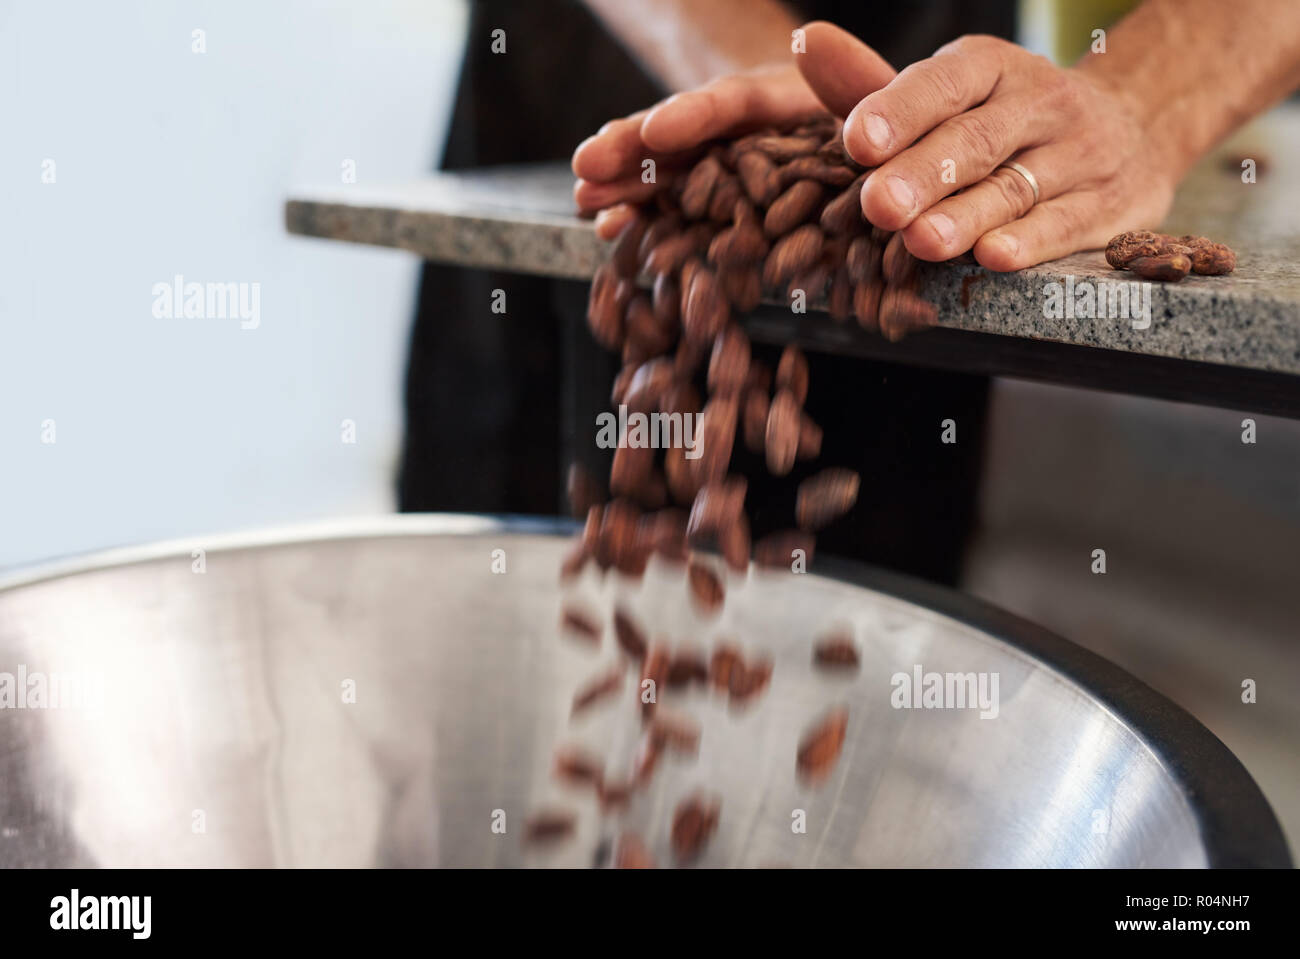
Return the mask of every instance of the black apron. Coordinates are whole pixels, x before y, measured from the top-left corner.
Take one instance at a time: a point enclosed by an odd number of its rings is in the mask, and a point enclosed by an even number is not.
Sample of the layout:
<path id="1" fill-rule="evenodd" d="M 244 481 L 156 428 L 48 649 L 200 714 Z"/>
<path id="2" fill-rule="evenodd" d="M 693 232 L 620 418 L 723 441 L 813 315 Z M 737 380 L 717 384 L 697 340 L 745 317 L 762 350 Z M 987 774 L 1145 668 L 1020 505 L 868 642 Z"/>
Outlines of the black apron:
<path id="1" fill-rule="evenodd" d="M 583 298 L 572 282 L 428 264 L 424 265 L 405 387 L 406 434 L 399 479 L 399 506 L 402 511 L 452 510 L 549 514 L 563 511 L 566 436 L 578 436 L 580 458 L 607 469 L 608 457 L 594 450 L 594 419 L 619 363 L 575 339 Z M 754 533 L 791 525 L 794 484 L 802 474 L 829 464 L 857 468 L 863 477 L 861 498 L 852 515 L 819 535 L 817 548 L 952 584 L 974 519 L 988 378 L 810 353 L 811 383 L 808 411 L 826 430 L 821 458 L 780 482 L 750 469 Z M 577 0 L 471 0 L 469 35 L 442 169 L 453 170 L 496 164 L 568 159 L 576 145 L 606 122 L 654 103 L 665 95 Z M 981 4 L 970 0 L 921 0 L 900 4 L 826 0 L 788 4 L 803 20 L 828 19 L 861 37 L 897 67 L 927 56 L 946 41 L 973 31 L 1012 37 L 1014 1 Z M 565 369 L 591 382 L 565 405 Z M 940 444 L 940 422 L 950 417 L 958 422 L 958 444 Z M 505 289 L 509 313 L 496 315 L 490 309 L 493 289 Z M 506 30 L 507 54 L 491 53 L 491 32 Z M 754 353 L 774 367 L 778 351 L 756 345 Z"/>

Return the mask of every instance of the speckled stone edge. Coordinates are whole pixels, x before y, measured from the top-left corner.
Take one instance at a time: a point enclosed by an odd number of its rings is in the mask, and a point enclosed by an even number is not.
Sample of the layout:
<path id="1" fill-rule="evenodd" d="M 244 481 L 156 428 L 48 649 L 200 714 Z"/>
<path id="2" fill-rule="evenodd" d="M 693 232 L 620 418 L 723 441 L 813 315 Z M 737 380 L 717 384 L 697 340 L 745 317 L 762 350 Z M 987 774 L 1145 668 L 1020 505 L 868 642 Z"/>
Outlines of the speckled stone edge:
<path id="1" fill-rule="evenodd" d="M 1016 273 L 998 274 L 976 266 L 937 264 L 923 267 L 923 294 L 939 308 L 940 325 L 950 328 L 1300 375 L 1300 304 L 1272 296 L 1235 277 L 1190 277 L 1177 284 L 1150 283 L 1150 324 L 1142 329 L 1143 319 L 1052 318 L 1044 314 L 1052 283 L 1063 298 L 1070 283 L 1078 296 L 1083 282 L 1132 282 L 1137 279 L 1127 272 L 1110 270 L 1101 253 L 1089 251 Z M 285 227 L 293 234 L 402 249 L 436 262 L 574 279 L 588 279 L 608 254 L 608 246 L 597 239 L 590 223 L 572 217 L 513 213 L 509 218 L 290 199 L 285 206 Z M 824 301 L 812 300 L 809 308 L 824 309 Z"/>

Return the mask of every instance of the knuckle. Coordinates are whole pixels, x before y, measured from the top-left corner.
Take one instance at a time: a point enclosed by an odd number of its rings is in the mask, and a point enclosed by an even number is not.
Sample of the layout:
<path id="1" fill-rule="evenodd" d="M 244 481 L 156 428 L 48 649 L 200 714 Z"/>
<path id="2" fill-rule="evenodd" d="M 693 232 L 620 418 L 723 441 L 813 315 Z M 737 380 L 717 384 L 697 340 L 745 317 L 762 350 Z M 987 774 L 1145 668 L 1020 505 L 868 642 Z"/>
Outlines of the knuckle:
<path id="1" fill-rule="evenodd" d="M 967 113 L 959 116 L 952 121 L 959 145 L 962 149 L 981 161 L 993 163 L 1005 158 L 1006 131 L 1001 123 L 985 115 L 978 113 Z"/>
<path id="2" fill-rule="evenodd" d="M 945 58 L 937 58 L 931 62 L 931 68 L 927 73 L 936 103 L 952 114 L 964 107 L 963 85 L 961 81 L 961 67 L 959 62 L 945 62 Z"/>
<path id="3" fill-rule="evenodd" d="M 995 171 L 989 179 L 997 191 L 1001 200 L 1013 219 L 1021 216 L 1031 208 L 1034 202 L 1033 191 L 1022 175 L 1011 169 L 1002 168 Z"/>

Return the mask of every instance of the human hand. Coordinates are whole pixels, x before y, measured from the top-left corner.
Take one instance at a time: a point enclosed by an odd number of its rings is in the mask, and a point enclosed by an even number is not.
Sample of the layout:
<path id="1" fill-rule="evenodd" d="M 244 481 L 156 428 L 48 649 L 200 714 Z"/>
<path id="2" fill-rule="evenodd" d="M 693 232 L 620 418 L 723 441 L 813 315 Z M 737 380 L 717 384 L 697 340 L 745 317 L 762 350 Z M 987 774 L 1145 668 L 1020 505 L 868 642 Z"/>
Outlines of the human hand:
<path id="1" fill-rule="evenodd" d="M 677 94 L 650 109 L 610 122 L 576 148 L 572 163 L 576 177 L 575 200 L 582 213 L 597 213 L 596 231 L 603 239 L 615 238 L 632 213 L 632 205 L 647 201 L 675 172 L 689 168 L 702 144 L 715 138 L 736 136 L 762 127 L 786 127 L 829 110 L 842 116 L 871 91 L 878 89 L 894 76 L 893 68 L 863 43 L 830 24 L 816 23 L 804 27 L 806 52 L 796 55 L 797 66 L 771 67 L 724 77 L 691 92 Z M 655 160 L 657 182 L 644 183 L 641 177 L 643 160 Z"/>
<path id="2" fill-rule="evenodd" d="M 999 271 L 1023 268 L 1082 249 L 1104 246 L 1109 237 L 1124 230 L 1159 224 L 1171 205 L 1178 166 L 1143 125 L 1133 98 L 1107 84 L 1097 70 L 1061 68 L 1011 43 L 989 36 L 966 36 L 903 70 L 887 86 L 866 96 L 849 113 L 843 130 L 846 149 L 860 164 L 876 168 L 862 188 L 862 212 L 875 226 L 901 231 L 908 250 L 918 258 L 940 262 L 971 249 L 980 265 Z M 1031 171 L 1041 188 L 1037 204 L 1027 178 L 999 164 L 1010 158 Z"/>

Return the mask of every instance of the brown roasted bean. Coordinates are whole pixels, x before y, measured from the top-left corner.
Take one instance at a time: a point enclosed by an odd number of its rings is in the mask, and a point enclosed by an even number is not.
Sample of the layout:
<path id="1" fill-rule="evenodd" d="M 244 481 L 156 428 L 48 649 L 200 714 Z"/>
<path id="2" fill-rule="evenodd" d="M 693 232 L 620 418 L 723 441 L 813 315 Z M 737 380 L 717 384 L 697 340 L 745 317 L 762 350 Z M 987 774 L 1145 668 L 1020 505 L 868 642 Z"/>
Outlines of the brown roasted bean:
<path id="1" fill-rule="evenodd" d="M 695 477 L 701 483 L 722 478 L 730 461 L 733 448 L 738 416 L 738 400 L 734 397 L 714 397 L 709 400 L 697 421 L 696 450 L 698 458 L 688 461 Z"/>
<path id="2" fill-rule="evenodd" d="M 731 324 L 715 339 L 707 376 L 708 389 L 715 395 L 727 395 L 738 393 L 746 381 L 750 360 L 750 344 L 748 338 L 737 324 Z"/>
<path id="3" fill-rule="evenodd" d="M 682 754 L 693 755 L 698 753 L 701 733 L 699 724 L 688 716 L 680 713 L 673 713 L 666 710 L 659 710 L 651 725 L 649 732 L 662 749 Z"/>
<path id="4" fill-rule="evenodd" d="M 771 204 L 766 213 L 763 226 L 764 232 L 770 239 L 783 236 L 798 226 L 807 222 L 819 208 L 824 194 L 824 187 L 815 180 L 800 180 L 789 187 Z"/>
<path id="5" fill-rule="evenodd" d="M 554 757 L 553 770 L 556 777 L 567 784 L 578 786 L 588 786 L 598 788 L 603 780 L 603 765 L 598 758 L 576 746 L 565 746 L 557 750 Z"/>
<path id="6" fill-rule="evenodd" d="M 853 238 L 846 251 L 845 264 L 849 280 L 854 284 L 864 283 L 879 276 L 881 267 L 882 249 L 867 234 Z"/>
<path id="7" fill-rule="evenodd" d="M 634 279 L 638 273 L 640 245 L 646 232 L 648 224 L 644 216 L 637 214 L 631 218 L 616 239 L 610 259 L 616 273 L 622 277 Z"/>
<path id="8" fill-rule="evenodd" d="M 589 328 L 597 342 L 608 350 L 617 351 L 622 347 L 624 314 L 631 291 L 630 287 L 622 283 L 611 263 L 606 263 L 597 269 L 592 281 L 589 297 L 587 317 Z"/>
<path id="9" fill-rule="evenodd" d="M 739 650 L 733 645 L 726 643 L 722 643 L 715 647 L 710 659 L 709 672 L 709 681 L 716 690 L 725 692 L 729 691 L 732 672 L 743 659 Z"/>
<path id="10" fill-rule="evenodd" d="M 783 136 L 765 136 L 753 141 L 754 149 L 766 155 L 775 163 L 784 163 L 801 156 L 812 154 L 821 146 L 821 141 L 815 137 Z"/>
<path id="11" fill-rule="evenodd" d="M 1134 258 L 1128 262 L 1127 268 L 1142 278 L 1162 282 L 1179 282 L 1192 270 L 1192 260 L 1188 255 L 1181 253 L 1168 253 L 1159 255 Z"/>
<path id="12" fill-rule="evenodd" d="M 710 481 L 701 488 L 692 506 L 687 525 L 688 542 L 693 546 L 706 545 L 719 537 L 725 528 L 743 518 L 744 499 L 747 489 L 747 482 L 743 477 L 731 476 L 725 479 Z"/>
<path id="13" fill-rule="evenodd" d="M 809 370 L 807 360 L 798 346 L 791 344 L 784 348 L 776 370 L 774 382 L 777 389 L 788 389 L 793 395 L 799 407 L 806 402 L 809 386 Z"/>
<path id="14" fill-rule="evenodd" d="M 714 156 L 706 156 L 696 164 L 686 179 L 679 206 L 687 219 L 698 220 L 706 215 L 713 190 L 723 171 L 721 165 Z"/>
<path id="15" fill-rule="evenodd" d="M 708 661 L 699 650 L 687 647 L 680 647 L 673 655 L 668 674 L 667 682 L 670 689 L 696 683 L 708 683 Z"/>
<path id="16" fill-rule="evenodd" d="M 652 309 L 655 320 L 661 329 L 675 338 L 680 329 L 681 294 L 677 279 L 671 273 L 660 273 L 654 281 Z"/>
<path id="17" fill-rule="evenodd" d="M 615 609 L 614 618 L 614 631 L 617 642 L 622 651 L 635 661 L 641 661 L 646 655 L 648 644 L 644 631 L 630 614 L 623 609 Z"/>
<path id="18" fill-rule="evenodd" d="M 676 860 L 681 864 L 698 858 L 716 830 L 719 819 L 720 805 L 716 800 L 697 794 L 683 800 L 674 811 L 671 829 L 671 843 Z"/>
<path id="19" fill-rule="evenodd" d="M 820 454 L 823 438 L 823 429 L 805 412 L 801 416 L 800 431 L 797 452 L 797 458 L 801 460 L 817 458 Z"/>
<path id="20" fill-rule="evenodd" d="M 930 328 L 937 324 L 937 310 L 933 305 L 921 298 L 913 289 L 891 285 L 885 288 L 879 304 L 879 325 L 884 336 L 891 341 L 898 341 L 906 334 Z"/>
<path id="21" fill-rule="evenodd" d="M 821 213 L 819 222 L 824 231 L 829 234 L 851 234 L 861 232 L 866 226 L 866 221 L 862 213 L 860 194 L 868 174 L 863 173 L 824 207 Z"/>
<path id="22" fill-rule="evenodd" d="M 828 311 L 832 319 L 839 324 L 845 322 L 851 314 L 853 306 L 853 285 L 845 268 L 841 267 L 833 271 L 830 292 L 828 296 Z"/>
<path id="23" fill-rule="evenodd" d="M 879 317 L 879 312 L 881 297 L 884 290 L 883 283 L 880 279 L 874 278 L 864 283 L 858 284 L 854 288 L 853 306 L 858 325 L 871 333 L 880 330 Z"/>
<path id="24" fill-rule="evenodd" d="M 762 290 L 760 266 L 756 265 L 740 268 L 723 266 L 719 271 L 719 279 L 726 297 L 735 311 L 744 314 L 752 312 L 758 305 L 761 300 Z"/>
<path id="25" fill-rule="evenodd" d="M 576 817 L 572 812 L 561 810 L 545 810 L 533 814 L 525 820 L 523 837 L 525 842 L 530 844 L 545 843 L 552 843 L 572 836 L 576 828 Z"/>
<path id="26" fill-rule="evenodd" d="M 763 692 L 769 684 L 772 672 L 772 663 L 770 659 L 741 660 L 732 667 L 728 682 L 729 703 L 734 706 L 743 705 Z"/>
<path id="27" fill-rule="evenodd" d="M 691 595 L 696 609 L 710 615 L 715 614 L 721 609 L 725 596 L 725 590 L 721 579 L 710 567 L 695 557 L 690 558 L 687 569 Z"/>
<path id="28" fill-rule="evenodd" d="M 701 485 L 691 460 L 686 459 L 684 447 L 672 447 L 665 452 L 665 472 L 669 492 L 673 501 L 684 506 L 692 504 Z"/>
<path id="29" fill-rule="evenodd" d="M 829 777 L 839 758 L 847 731 L 848 707 L 836 707 L 823 716 L 802 738 L 797 751 L 796 772 L 805 785 L 819 785 Z"/>
<path id="30" fill-rule="evenodd" d="M 715 185 L 708 210 L 708 218 L 716 223 L 728 223 L 732 217 L 735 203 L 742 195 L 742 189 L 739 179 L 730 173 L 724 173 Z"/>
<path id="31" fill-rule="evenodd" d="M 799 484 L 796 505 L 796 516 L 799 527 L 807 531 L 819 530 L 848 512 L 856 502 L 860 484 L 859 474 L 851 470 L 840 468 L 828 468 Z"/>
<path id="32" fill-rule="evenodd" d="M 759 151 L 752 151 L 739 156 L 736 163 L 737 171 L 745 192 L 753 203 L 766 208 L 779 194 L 781 186 L 779 173 L 775 164 L 769 157 Z"/>
<path id="33" fill-rule="evenodd" d="M 729 305 L 712 270 L 703 266 L 693 271 L 683 314 L 683 328 L 686 339 L 697 343 L 711 344 L 729 320 Z"/>
<path id="34" fill-rule="evenodd" d="M 795 276 L 811 267 L 821 256 L 825 237 L 815 224 L 805 224 L 783 237 L 774 244 L 764 263 L 763 282 L 767 289 L 781 289 Z"/>
<path id="35" fill-rule="evenodd" d="M 895 233 L 889 240 L 883 251 L 881 262 L 881 273 L 887 285 L 905 285 L 911 282 L 917 267 L 917 259 L 906 249 L 902 233 Z"/>
<path id="36" fill-rule="evenodd" d="M 622 688 L 624 680 L 624 667 L 620 664 L 598 674 L 584 684 L 574 696 L 571 711 L 571 716 L 579 715 L 600 702 L 617 694 Z"/>
<path id="37" fill-rule="evenodd" d="M 839 671 L 856 671 L 859 667 L 860 657 L 850 631 L 846 629 L 837 629 L 818 640 L 814 647 L 813 658 L 814 665 L 830 670 Z"/>
<path id="38" fill-rule="evenodd" d="M 562 610 L 561 625 L 565 632 L 590 645 L 599 645 L 603 629 L 600 623 L 593 615 L 586 611 L 572 606 L 567 606 Z"/>
<path id="39" fill-rule="evenodd" d="M 769 471 L 776 476 L 783 476 L 789 473 L 796 459 L 801 427 L 801 410 L 796 396 L 789 389 L 779 389 L 771 402 L 765 436 L 765 454 Z"/>

